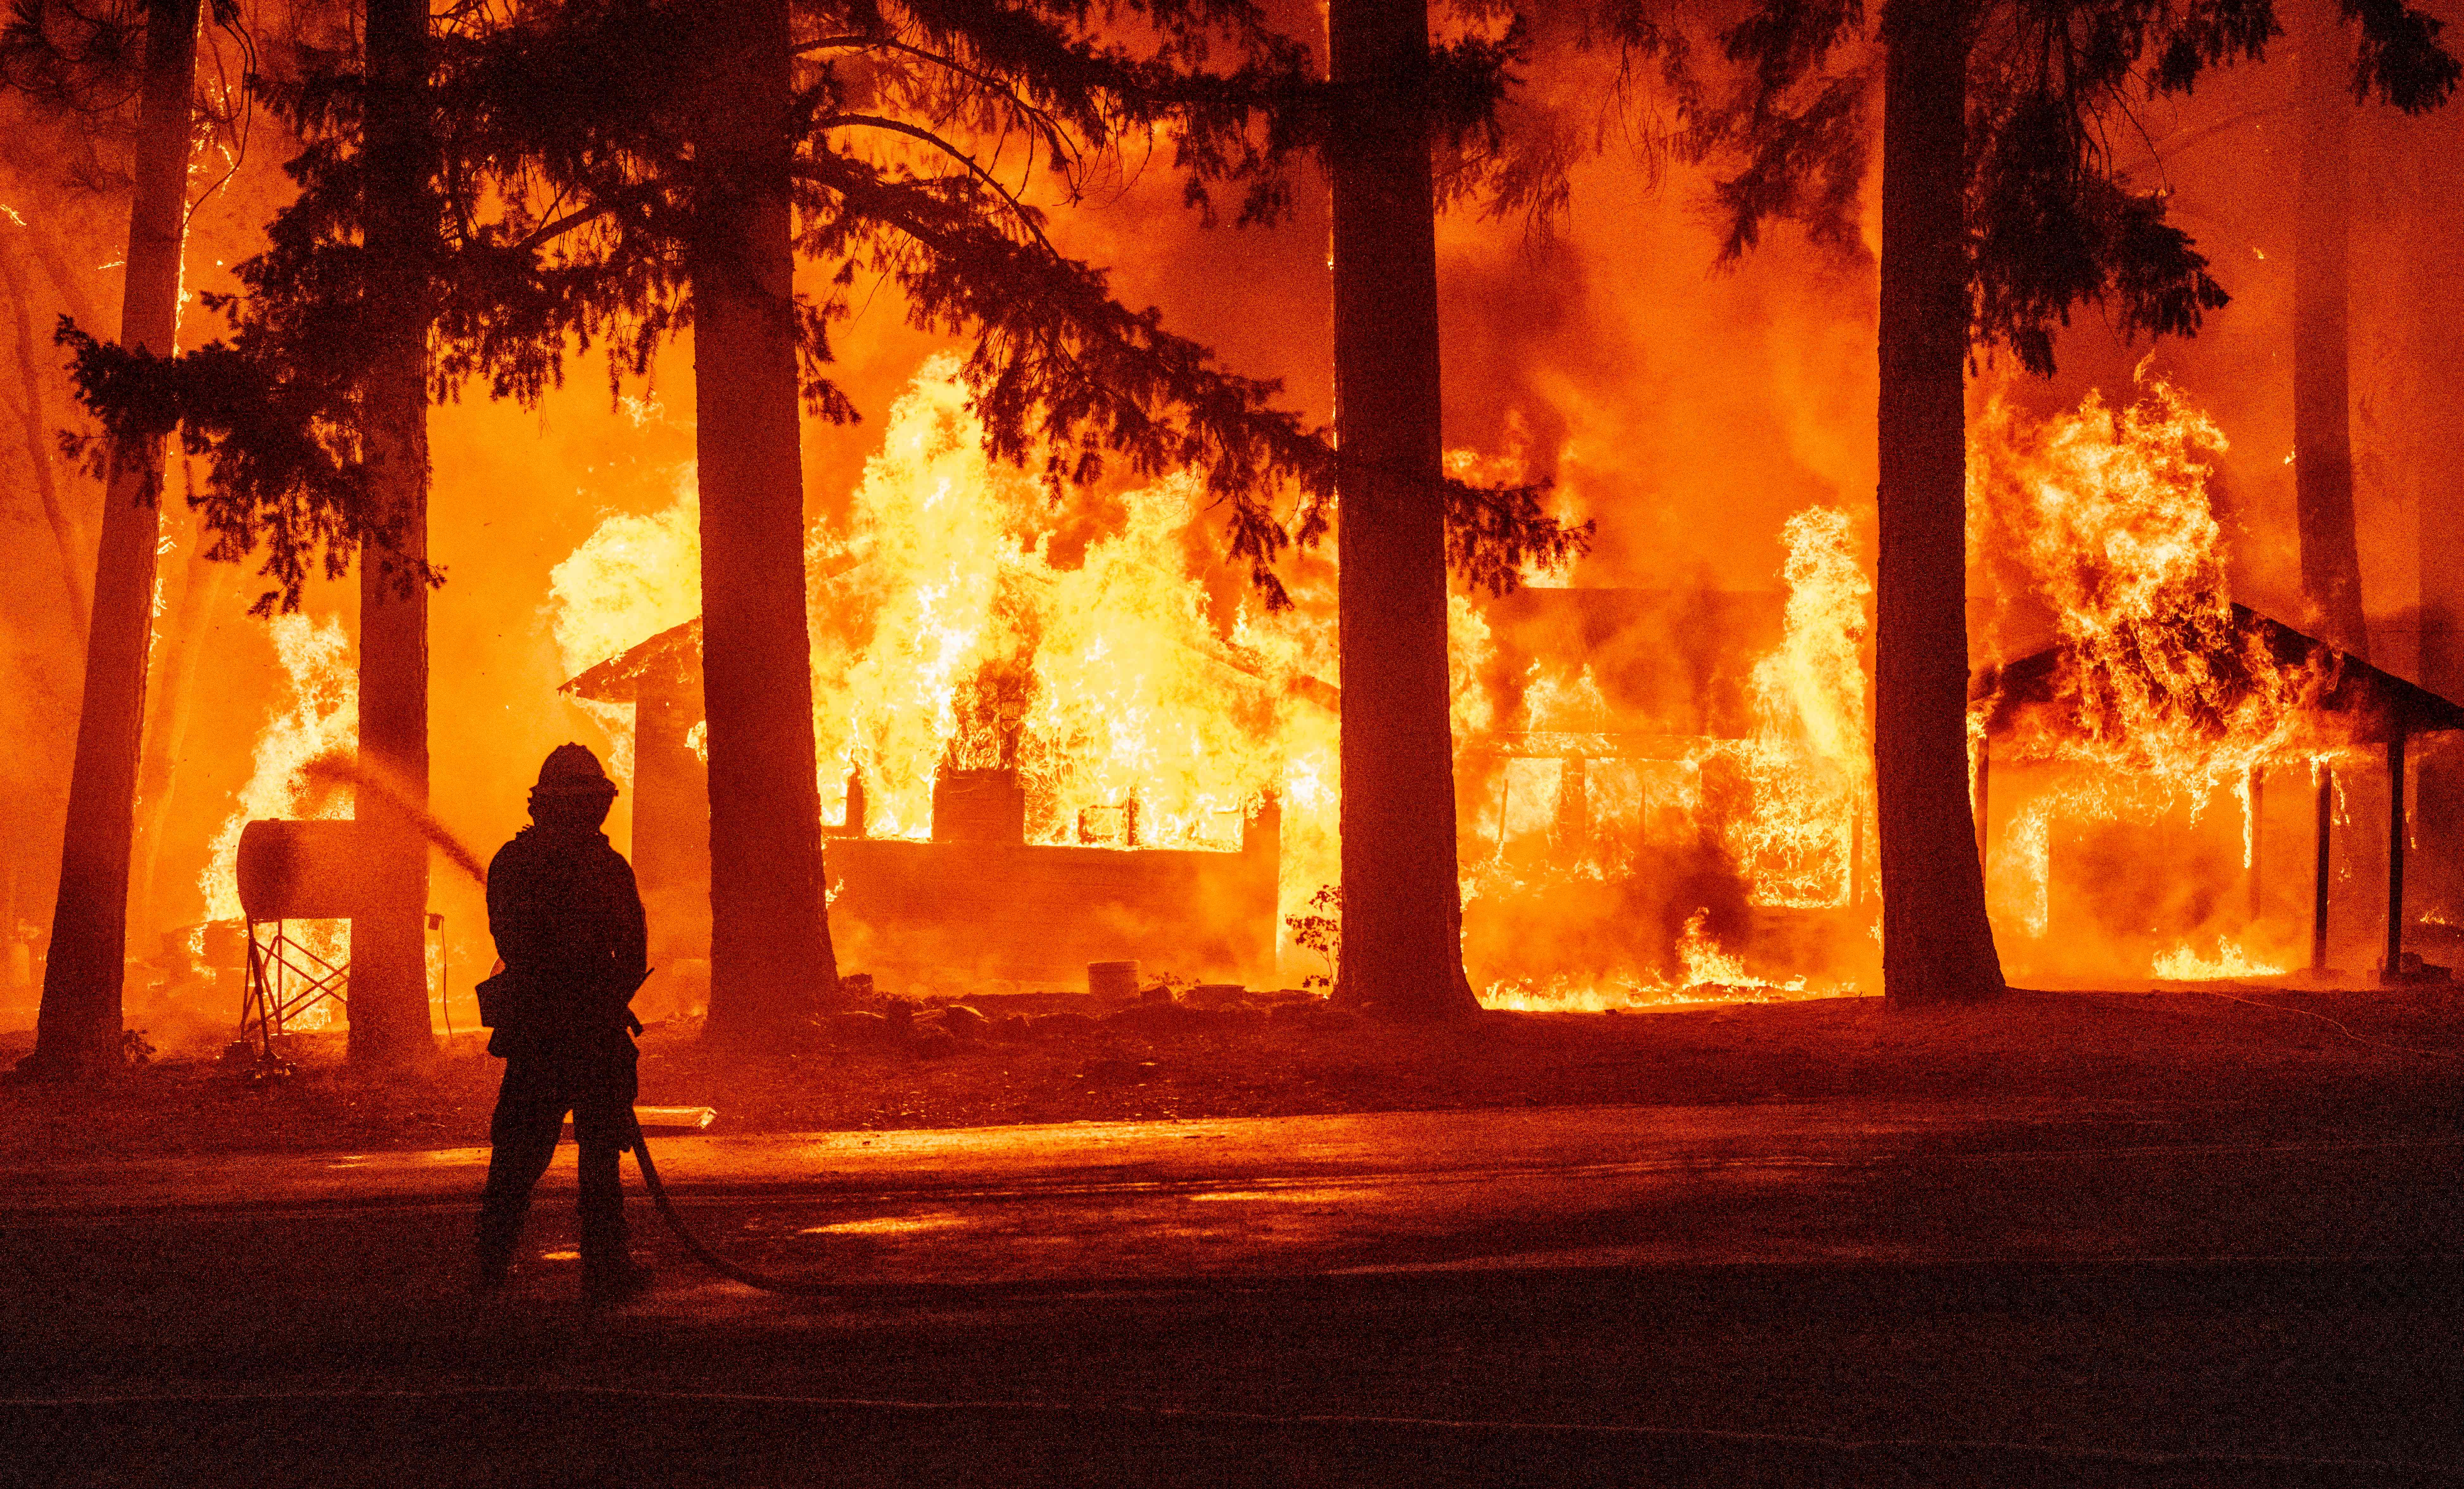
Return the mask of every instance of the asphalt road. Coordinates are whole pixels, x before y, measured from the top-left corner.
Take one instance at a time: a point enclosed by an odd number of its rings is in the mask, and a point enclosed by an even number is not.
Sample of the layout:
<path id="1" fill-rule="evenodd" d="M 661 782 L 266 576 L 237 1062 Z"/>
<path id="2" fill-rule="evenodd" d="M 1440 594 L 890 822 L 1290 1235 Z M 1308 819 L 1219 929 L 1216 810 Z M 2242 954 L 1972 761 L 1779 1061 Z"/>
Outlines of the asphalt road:
<path id="1" fill-rule="evenodd" d="M 550 1178 L 517 1287 L 485 1306 L 460 1293 L 482 1151 L 174 1160 L 1 1175 L 0 1481 L 329 1483 L 1804 1483 L 2464 1482 L 2464 1198 L 2457 1136 L 2434 1114 L 1830 1104 L 1729 1107 L 1490 1111 L 652 1142 L 694 1228 L 744 1263 L 847 1285 L 825 1300 L 775 1299 L 696 1273 L 643 1205 L 635 1227 L 662 1284 L 623 1313 L 591 1319 L 575 1305 L 568 1159 Z"/>

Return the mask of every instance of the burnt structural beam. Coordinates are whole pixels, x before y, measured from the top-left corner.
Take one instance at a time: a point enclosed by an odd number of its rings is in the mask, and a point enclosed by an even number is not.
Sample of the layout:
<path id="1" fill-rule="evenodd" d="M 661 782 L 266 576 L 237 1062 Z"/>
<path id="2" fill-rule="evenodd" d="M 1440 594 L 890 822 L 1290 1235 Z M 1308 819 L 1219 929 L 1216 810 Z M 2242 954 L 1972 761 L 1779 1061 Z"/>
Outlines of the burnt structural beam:
<path id="1" fill-rule="evenodd" d="M 2387 763 L 2390 799 L 2389 810 L 2389 839 L 2387 854 L 2388 888 L 2386 953 L 2380 975 L 2383 982 L 2396 982 L 2403 977 L 2403 924 L 2407 815 L 2406 793 L 2406 730 L 2401 720 L 2392 728 L 2387 744 Z"/>
<path id="2" fill-rule="evenodd" d="M 2264 766 L 2254 764 L 2248 772 L 2246 795 L 2248 830 L 2246 872 L 2249 920 L 2255 924 L 2263 917 L 2264 782 L 2265 777 Z"/>
<path id="3" fill-rule="evenodd" d="M 2333 784 L 2333 772 L 2322 768 L 2319 772 L 2316 791 L 2315 887 L 2311 965 L 2313 971 L 2323 971 L 2326 966 L 2326 943 L 2328 921 Z"/>

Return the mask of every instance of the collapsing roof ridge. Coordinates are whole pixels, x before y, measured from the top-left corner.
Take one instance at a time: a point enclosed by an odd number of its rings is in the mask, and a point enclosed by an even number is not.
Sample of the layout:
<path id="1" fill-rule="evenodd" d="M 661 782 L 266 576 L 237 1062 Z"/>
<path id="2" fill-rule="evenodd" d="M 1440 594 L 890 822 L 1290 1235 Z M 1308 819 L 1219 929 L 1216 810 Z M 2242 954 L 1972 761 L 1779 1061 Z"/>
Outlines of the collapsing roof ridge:
<path id="1" fill-rule="evenodd" d="M 2464 707 L 2239 603 L 2231 603 L 2228 628 L 2231 646 L 2207 649 L 2211 673 L 2228 692 L 2246 693 L 2257 684 L 2245 664 L 2255 641 L 2260 653 L 2287 671 L 2308 671 L 2321 682 L 2317 690 L 2302 700 L 2302 711 L 2342 719 L 2347 743 L 2386 743 L 2395 732 L 2410 734 L 2464 730 Z M 1970 681 L 1971 703 L 1990 703 L 1984 727 L 1988 738 L 2006 736 L 2016 728 L 2024 712 L 2035 708 L 2075 706 L 2079 700 L 2067 666 L 2071 655 L 2058 644 L 2005 665 L 1981 668 Z"/>
<path id="2" fill-rule="evenodd" d="M 582 671 L 560 686 L 559 690 L 591 701 L 624 703 L 635 701 L 639 682 L 655 672 L 698 670 L 702 620 L 698 616 L 658 633 L 624 652 Z"/>

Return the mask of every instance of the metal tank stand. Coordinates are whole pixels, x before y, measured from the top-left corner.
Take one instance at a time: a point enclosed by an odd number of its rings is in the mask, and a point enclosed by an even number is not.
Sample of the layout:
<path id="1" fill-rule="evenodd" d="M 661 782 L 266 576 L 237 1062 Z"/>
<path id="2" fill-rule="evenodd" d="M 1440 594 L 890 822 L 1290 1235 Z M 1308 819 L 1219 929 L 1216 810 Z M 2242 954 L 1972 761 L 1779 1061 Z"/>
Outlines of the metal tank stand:
<path id="1" fill-rule="evenodd" d="M 296 1018 L 328 999 L 347 1012 L 348 966 L 329 962 L 288 935 L 286 920 L 261 921 L 248 921 L 248 970 L 237 1041 L 254 1049 L 260 1068 L 284 1065 L 274 1045 Z"/>

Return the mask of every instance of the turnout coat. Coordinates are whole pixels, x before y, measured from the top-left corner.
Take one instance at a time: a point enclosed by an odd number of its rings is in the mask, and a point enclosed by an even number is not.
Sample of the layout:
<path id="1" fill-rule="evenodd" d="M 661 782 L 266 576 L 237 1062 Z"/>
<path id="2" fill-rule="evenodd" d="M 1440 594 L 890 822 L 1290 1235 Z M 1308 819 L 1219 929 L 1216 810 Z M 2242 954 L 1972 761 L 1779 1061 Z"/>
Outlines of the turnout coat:
<path id="1" fill-rule="evenodd" d="M 633 873 L 601 832 L 548 831 L 536 824 L 524 828 L 494 857 L 486 882 L 490 928 L 505 971 L 481 985 L 482 1019 L 494 1030 L 489 1052 L 507 1057 L 569 1044 L 594 1044 L 633 1025 L 628 1003 L 647 973 L 646 923 Z"/>

